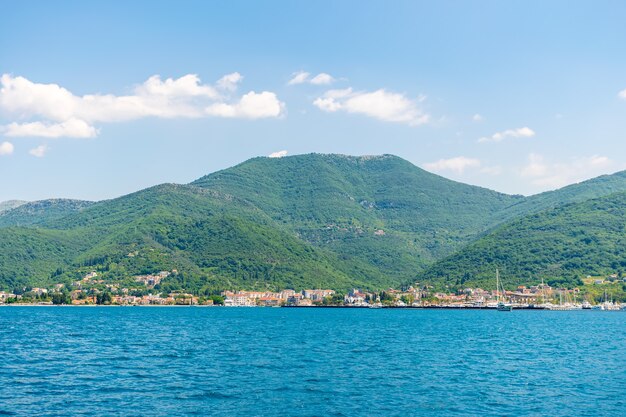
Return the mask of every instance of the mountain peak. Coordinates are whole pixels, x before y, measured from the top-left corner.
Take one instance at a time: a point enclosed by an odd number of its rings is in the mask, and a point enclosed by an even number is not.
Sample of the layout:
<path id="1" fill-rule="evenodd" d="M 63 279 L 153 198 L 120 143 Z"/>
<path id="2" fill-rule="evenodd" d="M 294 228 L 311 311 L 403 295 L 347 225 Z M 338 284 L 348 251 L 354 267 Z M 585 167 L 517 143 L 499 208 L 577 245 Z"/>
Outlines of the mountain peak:
<path id="1" fill-rule="evenodd" d="M 345 162 L 362 163 L 376 161 L 389 161 L 393 160 L 409 162 L 400 157 L 391 154 L 369 155 L 352 155 L 336 153 L 308 153 L 304 154 L 289 155 L 278 157 L 264 156 L 254 157 L 238 165 L 243 165 L 254 162 L 262 161 L 266 163 L 288 163 L 296 161 L 304 161 Z"/>

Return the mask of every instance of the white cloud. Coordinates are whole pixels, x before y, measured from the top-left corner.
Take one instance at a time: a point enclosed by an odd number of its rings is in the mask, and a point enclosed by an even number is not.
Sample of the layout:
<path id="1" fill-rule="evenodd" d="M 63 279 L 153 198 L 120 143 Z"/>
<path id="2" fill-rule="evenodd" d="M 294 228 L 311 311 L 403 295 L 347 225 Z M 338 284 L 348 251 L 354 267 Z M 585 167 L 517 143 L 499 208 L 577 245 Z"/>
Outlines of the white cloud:
<path id="1" fill-rule="evenodd" d="M 480 122 L 484 120 L 482 115 L 481 115 L 477 113 L 472 116 L 472 120 L 475 122 Z"/>
<path id="2" fill-rule="evenodd" d="M 326 73 L 321 73 L 313 77 L 310 81 L 310 83 L 316 85 L 327 85 L 333 83 L 335 80 L 332 76 Z"/>
<path id="3" fill-rule="evenodd" d="M 191 97 L 202 96 L 210 98 L 217 98 L 219 95 L 213 86 L 206 85 L 202 85 L 199 77 L 195 74 L 189 74 L 176 79 L 169 78 L 164 81 L 161 80 L 159 75 L 152 76 L 140 86 L 136 88 L 136 92 L 139 96 L 146 97 L 153 96 L 176 97 Z M 219 80 L 217 84 L 234 75 L 235 74 L 230 74 Z"/>
<path id="4" fill-rule="evenodd" d="M 293 74 L 292 78 L 288 81 L 288 85 L 296 85 L 305 83 L 309 79 L 310 73 L 305 71 L 301 71 Z"/>
<path id="5" fill-rule="evenodd" d="M 217 85 L 219 89 L 227 91 L 232 92 L 236 91 L 238 84 L 243 80 L 243 76 L 237 72 L 233 72 L 235 73 L 228 74 L 224 76 L 219 80 L 218 79 Z"/>
<path id="6" fill-rule="evenodd" d="M 45 145 L 41 145 L 37 147 L 30 150 L 29 153 L 30 154 L 36 157 L 40 158 L 44 157 L 48 149 L 49 148 Z"/>
<path id="7" fill-rule="evenodd" d="M 54 123 L 32 122 L 19 124 L 15 122 L 0 128 L 0 132 L 3 132 L 5 136 L 12 137 L 33 137 L 56 138 L 62 137 L 79 138 L 89 138 L 97 136 L 98 132 L 94 127 L 79 119 L 70 119 L 61 123 Z"/>
<path id="8" fill-rule="evenodd" d="M 446 171 L 450 171 L 454 172 L 458 174 L 462 174 L 466 169 L 471 168 L 477 168 L 481 166 L 481 162 L 477 159 L 469 158 L 462 156 L 446 159 L 441 159 L 435 162 L 427 163 L 423 166 L 428 170 L 436 172 Z"/>
<path id="9" fill-rule="evenodd" d="M 337 80 L 329 74 L 325 73 L 320 73 L 315 76 L 311 77 L 311 73 L 304 71 L 300 71 L 292 74 L 292 78 L 288 81 L 287 85 L 295 85 L 302 84 L 306 83 L 316 85 L 327 85 L 332 83 Z"/>
<path id="10" fill-rule="evenodd" d="M 238 103 L 231 104 L 221 103 L 211 105 L 205 109 L 206 114 L 209 115 L 230 118 L 242 118 L 255 119 L 273 117 L 277 117 L 282 114 L 285 104 L 279 101 L 275 93 L 265 91 L 260 93 L 252 91 L 242 96 Z"/>
<path id="11" fill-rule="evenodd" d="M 313 104 L 323 111 L 330 112 L 335 112 L 341 110 L 351 113 L 363 114 L 383 121 L 405 123 L 412 125 L 419 125 L 427 123 L 430 119 L 430 115 L 424 112 L 419 105 L 422 100 L 410 100 L 405 95 L 391 92 L 381 89 L 371 92 L 354 92 L 351 88 L 340 90 L 328 90 L 323 96 L 316 99 Z"/>
<path id="12" fill-rule="evenodd" d="M 23 77 L 14 77 L 6 73 L 0 77 L 0 110 L 26 122 L 16 123 L 5 126 L 3 130 L 11 132 L 11 136 L 22 136 L 26 135 L 48 137 L 70 136 L 75 137 L 94 137 L 99 131 L 92 125 L 99 122 L 108 123 L 134 120 L 147 117 L 170 118 L 197 118 L 209 116 L 254 118 L 279 117 L 285 105 L 277 100 L 275 93 L 265 92 L 258 94 L 251 92 L 241 97 L 229 98 L 222 95 L 218 90 L 233 93 L 243 78 L 238 72 L 223 76 L 217 83 L 217 87 L 202 84 L 198 76 L 190 73 L 177 79 L 170 78 L 163 80 L 157 75 L 151 77 L 142 84 L 136 87 L 131 95 L 94 94 L 79 96 L 56 84 L 45 84 L 35 83 Z M 231 109 L 227 111 L 206 111 L 206 108 Z"/>
<path id="13" fill-rule="evenodd" d="M 489 137 L 481 137 L 478 141 L 479 143 L 490 142 L 499 142 L 509 137 L 515 138 L 528 137 L 533 137 L 536 133 L 531 129 L 527 127 L 524 127 L 515 129 L 510 129 L 500 132 L 498 132 Z"/>
<path id="14" fill-rule="evenodd" d="M 270 158 L 281 158 L 287 156 L 288 152 L 287 150 L 283 150 L 275 152 L 274 152 L 267 156 Z"/>
<path id="15" fill-rule="evenodd" d="M 14 145 L 9 142 L 5 142 L 7 141 L 0 143 L 0 156 L 13 154 L 12 153 L 14 152 Z"/>
<path id="16" fill-rule="evenodd" d="M 626 89 L 623 90 L 618 93 L 618 96 L 622 99 L 626 100 Z"/>
<path id="17" fill-rule="evenodd" d="M 547 164 L 546 164 L 542 155 L 531 153 L 528 157 L 528 164 L 522 168 L 521 175 L 524 177 L 539 177 L 548 175 L 549 168 Z"/>
<path id="18" fill-rule="evenodd" d="M 573 158 L 565 162 L 561 161 L 554 162 L 546 159 L 543 155 L 532 153 L 528 157 L 528 162 L 519 172 L 521 177 L 530 179 L 531 183 L 543 189 L 555 189 L 570 184 L 582 181 L 605 173 L 609 170 L 616 167 L 616 163 L 606 156 L 595 155 L 588 157 Z"/>
<path id="19" fill-rule="evenodd" d="M 602 168 L 609 167 L 612 163 L 612 162 L 609 158 L 604 156 L 595 155 L 588 158 L 587 157 L 587 162 L 589 166 Z"/>

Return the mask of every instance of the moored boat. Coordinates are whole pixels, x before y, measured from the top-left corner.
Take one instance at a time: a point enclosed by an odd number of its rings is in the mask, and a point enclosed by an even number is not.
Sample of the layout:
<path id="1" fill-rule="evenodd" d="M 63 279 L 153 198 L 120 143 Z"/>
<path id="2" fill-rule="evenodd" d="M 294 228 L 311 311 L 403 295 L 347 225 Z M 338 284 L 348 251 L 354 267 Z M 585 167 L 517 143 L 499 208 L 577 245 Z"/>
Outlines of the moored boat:
<path id="1" fill-rule="evenodd" d="M 497 310 L 500 311 L 512 311 L 513 307 L 511 304 L 507 304 L 503 302 L 499 302 L 497 305 Z"/>
<path id="2" fill-rule="evenodd" d="M 506 303 L 505 294 L 504 288 L 500 280 L 499 274 L 499 270 L 496 268 L 496 288 L 497 300 L 498 302 L 496 307 L 497 311 L 512 311 L 513 305 L 509 303 Z"/>

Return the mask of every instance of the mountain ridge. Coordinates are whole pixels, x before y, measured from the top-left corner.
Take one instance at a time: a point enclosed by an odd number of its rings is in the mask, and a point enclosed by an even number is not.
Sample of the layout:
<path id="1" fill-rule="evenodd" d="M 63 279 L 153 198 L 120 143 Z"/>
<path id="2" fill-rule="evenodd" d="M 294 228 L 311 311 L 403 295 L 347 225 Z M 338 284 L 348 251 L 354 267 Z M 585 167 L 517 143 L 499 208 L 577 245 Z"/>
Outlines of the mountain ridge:
<path id="1" fill-rule="evenodd" d="M 19 200 L 9 200 L 1 202 L 0 203 L 0 214 L 4 212 L 15 208 L 27 203 L 27 201 Z"/>
<path id="2" fill-rule="evenodd" d="M 508 279 L 511 285 L 538 283 L 542 280 L 554 285 L 582 286 L 581 277 L 589 275 L 594 276 L 616 274 L 620 276 L 626 271 L 626 192 L 618 192 L 606 196 L 560 205 L 514 219 L 497 227 L 456 253 L 437 262 L 425 271 L 422 277 L 425 281 L 461 285 L 483 285 L 493 281 L 494 272 L 497 267 Z"/>
<path id="3" fill-rule="evenodd" d="M 516 219 L 603 193 L 626 190 L 626 173 L 622 172 L 594 179 L 533 197 L 510 195 L 450 180 L 422 169 L 395 155 L 357 156 L 329 154 L 308 154 L 278 158 L 258 157 L 201 177 L 189 184 L 162 184 L 113 199 L 97 202 L 57 199 L 31 203 L 0 214 L 0 240 L 5 242 L 0 255 L 0 287 L 12 285 L 45 284 L 53 280 L 72 281 L 89 269 L 96 269 L 109 279 L 118 280 L 163 269 L 179 269 L 181 273 L 176 282 L 167 282 L 171 287 L 205 291 L 230 288 L 261 288 L 326 286 L 344 290 L 354 286 L 379 290 L 413 281 L 443 261 Z"/>
<path id="4" fill-rule="evenodd" d="M 0 227 L 7 226 L 31 226 L 46 222 L 55 218 L 61 218 L 70 214 L 84 209 L 96 203 L 82 200 L 57 198 L 52 199 L 41 200 L 30 202 L 26 202 L 10 209 L 0 212 Z"/>

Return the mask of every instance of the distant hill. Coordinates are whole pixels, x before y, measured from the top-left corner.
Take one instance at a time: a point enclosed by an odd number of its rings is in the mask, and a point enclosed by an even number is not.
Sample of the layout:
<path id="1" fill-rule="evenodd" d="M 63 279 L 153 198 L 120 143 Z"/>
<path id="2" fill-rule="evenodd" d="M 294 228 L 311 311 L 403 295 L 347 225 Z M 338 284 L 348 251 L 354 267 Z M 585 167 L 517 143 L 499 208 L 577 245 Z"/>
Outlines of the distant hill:
<path id="1" fill-rule="evenodd" d="M 519 201 L 496 216 L 495 220 L 508 220 L 519 216 L 562 205 L 577 202 L 609 195 L 620 192 L 626 192 L 626 171 L 622 171 L 609 175 L 604 175 L 585 181 L 567 186 L 557 190 L 545 192 L 528 197 Z"/>
<path id="2" fill-rule="evenodd" d="M 382 289 L 425 278 L 454 285 L 470 282 L 487 282 L 496 263 L 519 282 L 543 276 L 573 273 L 589 269 L 590 262 L 576 268 L 559 261 L 547 265 L 535 255 L 530 265 L 523 244 L 538 251 L 533 239 L 540 241 L 541 233 L 530 233 L 534 222 L 549 230 L 550 213 L 569 208 L 571 203 L 626 189 L 626 175 L 620 172 L 533 197 L 512 196 L 452 181 L 421 169 L 393 155 L 361 156 L 311 154 L 280 158 L 255 158 L 236 166 L 205 176 L 187 185 L 164 184 L 115 199 L 95 203 L 60 199 L 28 203 L 0 213 L 0 289 L 73 281 L 95 269 L 103 279 L 121 283 L 133 275 L 176 269 L 180 273 L 163 282 L 164 288 L 207 292 L 231 288 L 264 289 L 322 287 L 344 290 L 354 287 Z M 480 248 L 503 238 L 497 233 L 523 226 L 527 228 L 507 245 L 518 251 L 502 255 L 511 261 L 507 264 Z M 578 218 L 599 216 L 596 206 L 582 206 Z M 546 239 L 544 253 L 552 253 L 558 248 Z M 594 259 L 610 248 L 598 243 Z"/>
<path id="3" fill-rule="evenodd" d="M 24 201 L 18 200 L 10 200 L 8 201 L 0 202 L 0 214 L 8 210 L 10 210 L 20 206 L 28 202 Z"/>
<path id="4" fill-rule="evenodd" d="M 451 285 L 470 286 L 482 285 L 489 288 L 494 286 L 495 269 L 499 268 L 504 281 L 510 286 L 538 282 L 542 279 L 553 284 L 566 283 L 575 285 L 581 276 L 626 272 L 626 193 L 617 193 L 605 197 L 564 205 L 519 218 L 506 223 L 453 255 L 436 263 L 421 276 L 421 280 Z"/>
<path id="5" fill-rule="evenodd" d="M 130 275 L 150 273 L 161 270 L 179 269 L 179 282 L 170 285 L 194 289 L 244 287 L 264 288 L 318 286 L 386 286 L 389 281 L 363 280 L 367 273 L 368 265 L 347 264 L 332 253 L 311 246 L 276 224 L 259 210 L 229 195 L 190 186 L 165 184 L 113 200 L 98 203 L 69 217 L 49 222 L 48 229 L 0 228 L 0 241 L 6 242 L 0 255 L 0 282 L 13 285 L 17 283 L 43 285 L 51 280 L 68 281 L 80 278 L 80 271 L 96 269 L 111 279 L 122 279 Z"/>
<path id="6" fill-rule="evenodd" d="M 351 287 L 382 288 L 402 283 L 436 260 L 462 246 L 489 225 L 488 217 L 521 198 L 455 182 L 427 172 L 395 156 L 359 157 L 311 154 L 280 159 L 256 158 L 234 167 L 202 178 L 190 185 L 163 185 L 112 200 L 95 203 L 32 204 L 6 213 L 0 217 L 0 236 L 17 225 L 39 228 L 38 240 L 45 229 L 57 237 L 62 232 L 73 244 L 59 245 L 57 261 L 51 258 L 17 277 L 25 282 L 46 282 L 58 268 L 68 277 L 86 263 L 104 270 L 111 276 L 147 273 L 164 268 L 175 268 L 186 272 L 194 287 L 208 286 L 226 288 L 235 286 L 261 288 L 320 286 L 347 289 Z M 14 260 L 24 250 L 20 244 L 3 255 L 6 259 L 13 251 Z M 48 247 L 36 240 L 29 251 L 37 257 L 39 247 Z M 20 239 L 26 239 L 27 231 L 20 227 Z M 126 256 L 137 251 L 145 256 Z M 13 272 L 5 267 L 4 277 Z"/>
<path id="7" fill-rule="evenodd" d="M 93 202 L 79 200 L 63 199 L 49 199 L 44 200 L 19 204 L 8 210 L 0 211 L 0 227 L 17 226 L 45 225 L 50 222 L 67 216 L 91 206 Z"/>

